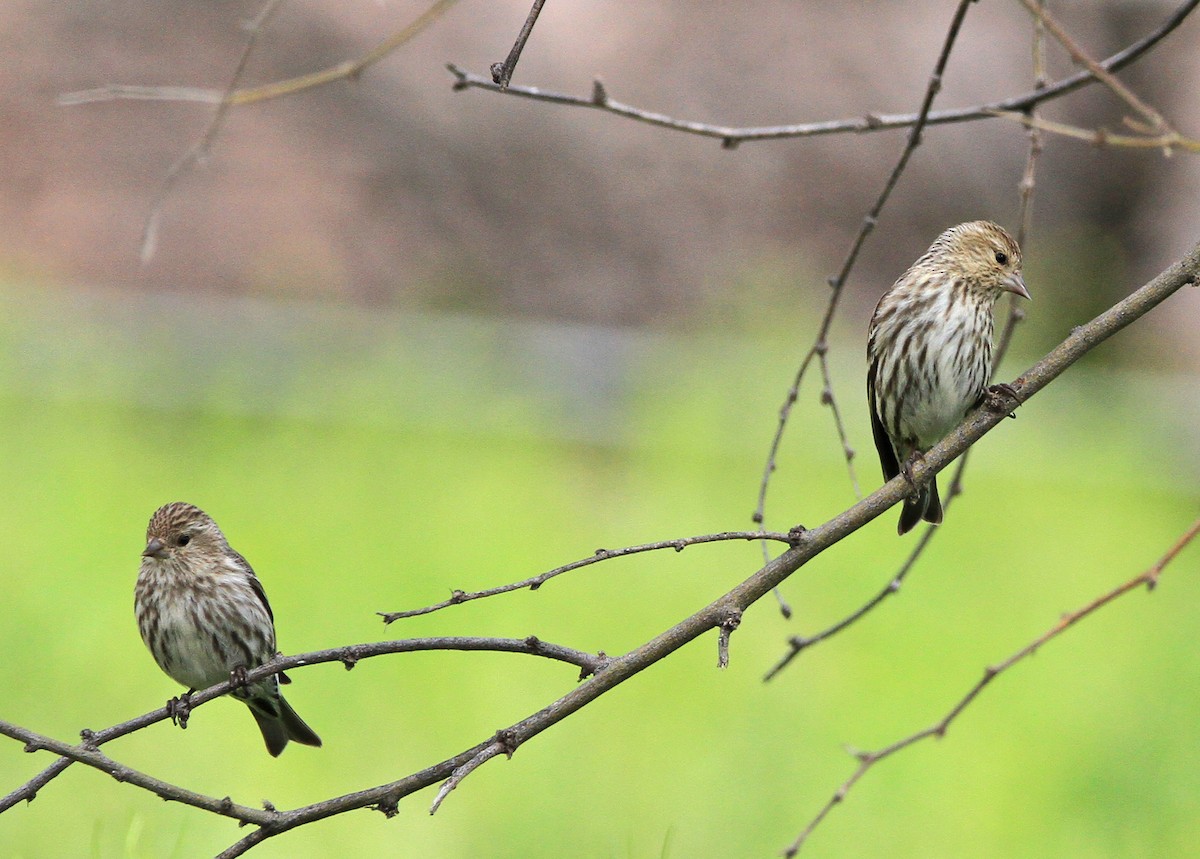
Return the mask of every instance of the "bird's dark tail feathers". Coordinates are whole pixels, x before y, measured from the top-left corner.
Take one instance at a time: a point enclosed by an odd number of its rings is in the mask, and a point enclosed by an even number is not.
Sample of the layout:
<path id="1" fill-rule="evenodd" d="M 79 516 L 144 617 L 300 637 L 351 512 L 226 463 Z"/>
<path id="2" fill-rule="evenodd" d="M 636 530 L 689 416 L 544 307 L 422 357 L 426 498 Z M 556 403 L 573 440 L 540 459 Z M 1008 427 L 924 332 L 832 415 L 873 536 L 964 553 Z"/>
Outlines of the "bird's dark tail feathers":
<path id="1" fill-rule="evenodd" d="M 322 743 L 319 737 L 303 720 L 280 694 L 270 697 L 262 696 L 248 700 L 247 703 L 261 731 L 269 753 L 277 757 L 284 749 L 290 740 L 309 746 L 320 747 Z"/>
<path id="2" fill-rule="evenodd" d="M 898 525 L 898 533 L 902 535 L 913 529 L 922 519 L 933 524 L 940 524 L 943 520 L 943 511 L 938 491 L 935 474 L 921 489 L 916 499 L 906 499 L 903 503 L 902 511 Z"/>

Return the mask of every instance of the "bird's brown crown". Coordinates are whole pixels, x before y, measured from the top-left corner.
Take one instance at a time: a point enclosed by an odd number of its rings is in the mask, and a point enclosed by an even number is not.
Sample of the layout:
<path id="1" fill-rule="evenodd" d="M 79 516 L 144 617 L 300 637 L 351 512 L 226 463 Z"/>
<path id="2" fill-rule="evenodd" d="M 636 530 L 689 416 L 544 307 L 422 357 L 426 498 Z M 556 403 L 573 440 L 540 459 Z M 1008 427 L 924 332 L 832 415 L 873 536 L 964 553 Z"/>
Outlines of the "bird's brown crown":
<path id="1" fill-rule="evenodd" d="M 160 507 L 152 516 L 148 524 L 146 536 L 148 546 L 152 543 L 169 550 L 173 553 L 189 545 L 220 546 L 225 545 L 224 537 L 214 520 L 200 508 L 184 502 L 173 502 Z"/>

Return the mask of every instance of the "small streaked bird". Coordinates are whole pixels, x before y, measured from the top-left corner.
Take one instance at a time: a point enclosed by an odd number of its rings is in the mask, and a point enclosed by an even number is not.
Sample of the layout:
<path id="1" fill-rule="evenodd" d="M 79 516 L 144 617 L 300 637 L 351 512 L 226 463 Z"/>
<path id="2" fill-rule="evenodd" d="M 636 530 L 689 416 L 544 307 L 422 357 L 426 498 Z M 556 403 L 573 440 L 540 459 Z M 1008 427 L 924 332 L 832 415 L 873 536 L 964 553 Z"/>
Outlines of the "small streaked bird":
<path id="1" fill-rule="evenodd" d="M 1021 274 L 1022 254 L 1015 240 L 1002 228 L 988 221 L 972 221 L 947 229 L 880 299 L 869 325 L 867 389 L 873 435 L 886 481 L 902 473 L 912 483 L 912 465 L 965 418 L 966 413 L 984 398 L 992 371 L 993 306 L 1004 291 L 1030 299 Z M 923 520 L 936 524 L 942 522 L 942 508 L 934 475 L 904 501 L 898 527 L 901 536 Z"/>
<path id="2" fill-rule="evenodd" d="M 248 562 L 230 546 L 214 520 L 194 505 L 177 502 L 161 506 L 149 520 L 140 570 L 135 589 L 135 608 L 140 634 L 162 671 L 192 692 L 229 679 L 244 679 L 245 672 L 274 658 L 276 651 L 273 615 L 262 586 Z M 281 696 L 279 685 L 289 681 L 282 673 L 233 690 L 232 695 L 245 702 L 256 720 L 270 754 L 277 757 L 291 740 L 318 748 L 322 741 Z"/>

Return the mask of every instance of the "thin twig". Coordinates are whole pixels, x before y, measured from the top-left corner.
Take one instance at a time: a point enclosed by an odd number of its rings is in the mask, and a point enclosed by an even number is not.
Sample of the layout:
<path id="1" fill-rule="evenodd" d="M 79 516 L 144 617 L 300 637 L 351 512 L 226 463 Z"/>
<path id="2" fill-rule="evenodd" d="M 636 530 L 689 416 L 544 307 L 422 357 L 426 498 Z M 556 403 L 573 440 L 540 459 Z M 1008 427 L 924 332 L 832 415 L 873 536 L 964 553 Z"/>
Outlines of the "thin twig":
<path id="1" fill-rule="evenodd" d="M 759 486 L 757 503 L 751 520 L 762 528 L 765 524 L 765 509 L 771 478 L 777 468 L 777 459 L 785 430 L 805 376 L 814 358 L 818 357 L 823 367 L 828 348 L 827 337 L 837 310 L 844 285 L 866 239 L 873 229 L 883 208 L 897 184 L 921 138 L 934 99 L 941 89 L 943 73 L 971 0 L 960 0 L 944 40 L 921 103 L 916 120 L 911 127 L 902 152 L 877 199 L 865 217 L 838 274 L 828 280 L 832 290 L 814 342 L 802 359 L 779 411 L 774 435 L 770 444 Z M 833 402 L 833 388 L 827 384 L 823 397 Z M 790 613 L 780 597 L 780 605 L 786 618 Z M 762 545 L 765 562 L 769 555 L 765 541 Z M 843 440 L 844 450 L 850 449 Z"/>
<path id="2" fill-rule="evenodd" d="M 1037 129 L 1058 135 L 1084 141 L 1098 148 L 1114 147 L 1162 149 L 1168 156 L 1177 148 L 1192 152 L 1200 152 L 1200 140 L 1186 137 L 1175 131 L 1169 131 L 1154 136 L 1117 134 L 1102 128 L 1088 129 L 1067 124 L 1033 117 L 1010 111 L 993 111 L 992 116 L 1020 123 L 1031 129 Z"/>
<path id="3" fill-rule="evenodd" d="M 678 552 L 691 545 L 723 541 L 772 540 L 790 544 L 796 539 L 794 534 L 752 531 L 748 532 L 724 532 L 629 546 L 616 549 L 598 549 L 593 555 L 569 563 L 520 581 L 474 592 L 466 592 L 456 589 L 448 599 L 417 609 L 392 612 L 378 612 L 386 625 L 400 619 L 415 617 L 444 609 L 450 606 L 527 588 L 534 591 L 547 581 L 562 574 L 606 560 L 655 550 L 672 549 Z"/>
<path id="4" fill-rule="evenodd" d="M 456 788 L 469 774 L 496 755 L 503 753 L 511 757 L 513 751 L 506 731 L 500 731 L 492 741 L 485 746 L 465 763 L 453 770 L 450 776 L 441 786 L 432 803 L 429 811 L 431 815 L 435 814 L 448 794 Z"/>
<path id="5" fill-rule="evenodd" d="M 821 371 L 823 387 L 821 397 L 822 404 L 828 406 L 831 412 L 844 457 L 855 498 L 861 500 L 862 494 L 853 461 L 856 453 L 849 441 L 843 419 L 834 394 L 834 388 L 826 350 L 821 352 L 819 356 L 819 364 Z"/>
<path id="6" fill-rule="evenodd" d="M 493 80 L 502 90 L 507 88 L 525 45 L 537 20 L 545 0 L 534 0 L 531 9 L 523 26 L 517 38 L 504 63 L 494 63 L 491 68 Z"/>
<path id="7" fill-rule="evenodd" d="M 283 97 L 338 81 L 357 79 L 366 70 L 406 44 L 456 4 L 459 0 L 436 0 L 414 20 L 386 38 L 362 56 L 318 71 L 257 86 L 230 91 L 174 86 L 151 86 L 114 84 L 86 90 L 65 93 L 56 100 L 61 107 L 121 100 L 184 101 L 242 106 Z"/>
<path id="8" fill-rule="evenodd" d="M 140 246 L 140 258 L 143 265 L 147 264 L 155 255 L 159 227 L 164 207 L 177 182 L 205 159 L 227 116 L 231 103 L 228 98 L 237 88 L 261 32 L 281 4 L 282 0 L 267 0 L 260 12 L 247 26 L 248 34 L 240 56 L 225 92 L 202 135 L 170 169 L 152 203 L 144 225 Z"/>
<path id="9" fill-rule="evenodd" d="M 1110 591 L 1096 598 L 1078 610 L 1063 615 L 1052 627 L 1001 662 L 985 669 L 981 678 L 935 723 L 873 752 L 857 752 L 855 756 L 859 762 L 854 772 L 835 792 L 784 853 L 788 857 L 794 857 L 812 833 L 835 807 L 842 802 L 853 787 L 875 764 L 924 739 L 944 736 L 950 726 L 996 677 L 1036 652 L 1044 645 L 1077 623 L 1123 595 L 1143 585 L 1150 589 L 1154 588 L 1162 571 L 1200 532 L 1200 518 L 1192 525 L 1160 559 L 1146 570 Z"/>

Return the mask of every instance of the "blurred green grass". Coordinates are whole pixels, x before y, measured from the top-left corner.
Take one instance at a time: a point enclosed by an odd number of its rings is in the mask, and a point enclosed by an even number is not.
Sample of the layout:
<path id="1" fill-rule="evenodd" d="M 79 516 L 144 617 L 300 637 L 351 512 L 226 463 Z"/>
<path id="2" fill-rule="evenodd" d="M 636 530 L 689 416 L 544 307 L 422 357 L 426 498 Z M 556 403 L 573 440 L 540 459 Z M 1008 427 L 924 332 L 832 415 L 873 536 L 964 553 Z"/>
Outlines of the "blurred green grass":
<path id="1" fill-rule="evenodd" d="M 514 594 L 383 627 L 374 613 L 437 602 L 454 587 L 473 589 L 512 581 L 606 547 L 747 526 L 778 404 L 809 332 L 756 334 L 717 325 L 649 336 L 481 319 L 359 313 L 320 305 L 279 306 L 107 292 L 8 292 L 0 303 L 11 333 L 0 353 L 0 528 L 7 564 L 0 717 L 60 738 L 134 717 L 179 692 L 146 655 L 132 620 L 132 590 L 147 517 L 162 502 L 187 499 L 209 510 L 265 581 L 286 653 L 382 638 L 441 634 L 524 635 L 615 654 L 635 646 L 718 596 L 759 566 L 758 546 L 734 543 L 611 561 Z M 891 513 L 798 572 L 785 588 L 798 616 L 789 623 L 764 599 L 735 633 L 729 670 L 715 670 L 715 638 L 705 637 L 467 780 L 431 819 L 429 791 L 402 801 L 397 819 L 356 812 L 267 841 L 252 856 L 776 856 L 854 767 L 843 747 L 876 748 L 934 721 L 991 665 L 1077 607 L 1149 565 L 1198 514 L 1197 436 L 1167 413 L 1190 381 L 1090 374 L 1085 366 L 1035 399 L 975 449 L 967 488 L 923 561 L 898 595 L 847 633 L 810 651 L 770 685 L 760 681 L 792 632 L 810 632 L 858 605 L 887 581 L 914 541 L 896 538 Z M 924 744 L 878 766 L 812 837 L 806 856 L 1182 856 L 1200 839 L 1195 621 L 1200 553 L 1195 546 L 1169 570 L 1155 594 L 1132 593 L 997 681 L 940 742 Z M 326 740 L 324 750 L 297 748 L 271 760 L 242 704 L 219 700 L 195 713 L 186 733 L 162 724 L 106 747 L 115 758 L 200 792 L 286 808 L 398 778 L 469 746 L 564 694 L 576 681 L 571 668 L 508 655 L 416 654 L 296 671 L 287 697 Z M 188 857 L 216 854 L 245 831 L 75 766 L 35 799 L 0 816 L 0 839 L 8 856 Z M 797 409 L 773 485 L 767 525 L 816 524 L 854 501 L 836 439 L 811 385 Z M 861 344 L 850 327 L 835 339 L 834 372 L 866 492 L 879 483 L 861 403 Z M 7 793 L 51 760 L 0 742 L 0 786 Z"/>

